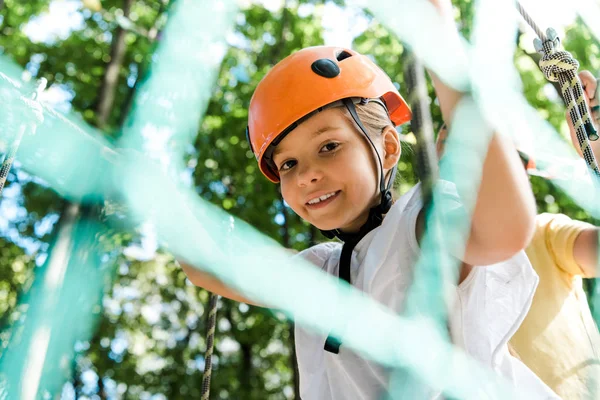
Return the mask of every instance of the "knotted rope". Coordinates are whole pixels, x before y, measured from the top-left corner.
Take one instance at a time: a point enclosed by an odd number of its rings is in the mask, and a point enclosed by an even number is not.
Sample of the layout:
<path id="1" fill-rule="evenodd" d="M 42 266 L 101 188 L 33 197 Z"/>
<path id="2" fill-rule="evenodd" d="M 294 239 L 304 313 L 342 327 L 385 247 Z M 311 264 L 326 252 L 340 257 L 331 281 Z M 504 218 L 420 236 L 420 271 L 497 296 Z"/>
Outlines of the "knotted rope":
<path id="1" fill-rule="evenodd" d="M 548 28 L 545 35 L 519 3 L 516 3 L 519 11 L 528 24 L 534 29 L 538 36 L 534 41 L 535 50 L 542 54 L 539 65 L 547 80 L 559 83 L 562 95 L 577 136 L 578 142 L 587 165 L 593 170 L 596 176 L 600 178 L 600 171 L 589 142 L 590 140 L 594 141 L 598 139 L 598 134 L 592 122 L 585 99 L 582 85 L 576 73 L 579 67 L 579 63 L 572 56 L 569 52 L 560 49 L 560 41 L 554 29 Z"/>

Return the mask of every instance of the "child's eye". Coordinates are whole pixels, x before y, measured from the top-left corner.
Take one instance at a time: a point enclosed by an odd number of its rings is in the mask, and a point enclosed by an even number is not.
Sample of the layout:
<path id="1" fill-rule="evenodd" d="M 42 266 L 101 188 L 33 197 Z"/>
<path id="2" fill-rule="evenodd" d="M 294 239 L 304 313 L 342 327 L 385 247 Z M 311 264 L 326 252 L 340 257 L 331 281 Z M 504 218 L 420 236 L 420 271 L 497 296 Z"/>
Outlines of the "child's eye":
<path id="1" fill-rule="evenodd" d="M 279 167 L 279 171 L 285 171 L 291 169 L 296 163 L 296 161 L 294 160 L 290 160 L 283 162 Z"/>
<path id="2" fill-rule="evenodd" d="M 339 143 L 335 142 L 329 142 L 322 147 L 320 151 L 323 152 L 329 152 L 333 151 L 337 148 L 339 147 Z"/>

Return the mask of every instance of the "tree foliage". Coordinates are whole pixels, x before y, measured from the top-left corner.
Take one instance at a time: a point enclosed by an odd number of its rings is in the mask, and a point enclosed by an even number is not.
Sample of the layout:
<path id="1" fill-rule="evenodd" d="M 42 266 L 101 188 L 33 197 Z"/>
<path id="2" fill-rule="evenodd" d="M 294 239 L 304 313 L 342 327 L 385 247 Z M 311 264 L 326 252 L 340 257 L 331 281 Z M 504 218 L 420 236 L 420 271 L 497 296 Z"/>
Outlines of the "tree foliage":
<path id="1" fill-rule="evenodd" d="M 103 255 L 114 264 L 114 280 L 107 286 L 102 313 L 92 341 L 77 344 L 78 357 L 73 362 L 73 379 L 65 385 L 64 398 L 183 399 L 200 398 L 208 293 L 191 285 L 171 255 L 160 249 L 147 248 L 147 234 L 105 231 Z M 248 2 L 239 12 L 206 115 L 202 121 L 194 146 L 186 156 L 197 194 L 247 222 L 285 246 L 299 250 L 323 239 L 317 231 L 298 218 L 282 200 L 277 187 L 260 174 L 245 138 L 249 100 L 258 82 L 277 61 L 303 47 L 323 44 L 323 9 L 331 3 L 344 7 L 344 1 L 310 0 L 283 0 L 283 8 L 271 9 L 260 2 Z M 111 52 L 112 39 L 123 16 L 124 0 L 103 0 L 100 9 L 86 8 L 78 1 L 69 1 L 81 22 L 63 36 L 52 36 L 36 42 L 26 33 L 28 24 L 47 13 L 54 2 L 7 0 L 0 2 L 0 50 L 26 70 L 25 78 L 47 78 L 50 85 L 69 95 L 64 107 L 80 114 L 89 124 L 98 124 L 97 106 Z M 295 398 L 297 389 L 293 355 L 292 327 L 279 313 L 220 299 L 212 394 L 214 398 L 253 399 Z M 45 257 L 65 202 L 42 181 L 23 172 L 16 163 L 12 171 L 0 205 L 0 317 L 4 328 L 21 315 L 17 305 L 20 294 L 27 291 Z M 115 100 L 105 125 L 105 136 L 116 138 L 138 82 L 145 74 L 155 46 L 160 44 L 160 30 L 168 16 L 169 0 L 135 0 L 128 14 L 135 29 L 125 31 L 125 53 L 119 69 Z M 363 15 L 369 26 L 354 39 L 353 47 L 372 57 L 390 76 L 402 93 L 406 95 L 403 73 L 404 44 L 367 13 Z M 522 78 L 524 96 L 544 117 L 565 135 L 564 108 L 561 102 L 547 97 L 553 87 L 546 82 L 534 62 L 534 56 L 521 48 L 515 53 L 515 62 Z M 531 179 L 540 211 L 561 212 L 581 220 L 596 222 L 555 187 L 540 178 Z M 567 29 L 563 44 L 580 62 L 583 68 L 598 72 L 598 46 L 588 29 L 579 21 Z M 403 152 L 399 167 L 401 193 L 416 184 L 414 138 L 408 126 L 402 128 Z M 457 24 L 468 39 L 472 28 L 473 2 L 469 0 L 455 0 Z M 430 85 L 431 107 L 435 129 L 441 125 L 441 116 Z M 5 328 L 0 338 L 4 345 L 11 331 Z"/>

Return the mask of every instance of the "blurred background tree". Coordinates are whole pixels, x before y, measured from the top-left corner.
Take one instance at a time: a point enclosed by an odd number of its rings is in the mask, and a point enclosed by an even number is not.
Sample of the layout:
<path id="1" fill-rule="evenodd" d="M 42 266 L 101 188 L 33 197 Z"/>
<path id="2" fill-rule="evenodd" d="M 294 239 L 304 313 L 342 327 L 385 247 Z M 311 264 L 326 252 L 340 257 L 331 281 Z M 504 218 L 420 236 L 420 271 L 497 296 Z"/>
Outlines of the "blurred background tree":
<path id="1" fill-rule="evenodd" d="M 319 232 L 299 219 L 282 201 L 277 188 L 260 174 L 245 138 L 248 104 L 256 84 L 276 62 L 299 48 L 322 44 L 350 45 L 375 59 L 405 95 L 402 67 L 404 45 L 367 12 L 347 6 L 343 0 L 242 1 L 212 97 L 195 142 L 186 155 L 186 165 L 199 196 L 245 220 L 286 247 L 300 250 L 324 239 Z M 204 361 L 205 308 L 209 293 L 190 284 L 171 255 L 155 246 L 152 233 L 142 229 L 136 236 L 115 231 L 105 232 L 104 257 L 114 264 L 114 281 L 106 289 L 93 340 L 77 344 L 72 379 L 54 399 L 199 399 Z M 169 7 L 174 0 L 1 0 L 0 5 L 0 53 L 12 58 L 24 70 L 23 79 L 47 78 L 48 86 L 43 99 L 63 111 L 75 111 L 87 122 L 101 128 L 110 140 L 116 139 L 139 82 L 143 78 L 167 20 Z M 226 399 L 299 399 L 292 324 L 279 313 L 220 299 L 212 397 Z M 10 335 L 10 324 L 20 317 L 19 296 L 27 291 L 46 258 L 67 203 L 40 179 L 22 171 L 16 160 L 0 202 L 0 345 L 4 347 Z M 530 103 L 566 137 L 567 131 L 562 103 L 553 86 L 545 81 L 535 62 L 530 33 L 520 34 L 515 62 L 523 80 L 523 92 Z M 598 44 L 580 19 L 566 25 L 563 44 L 580 62 L 583 69 L 599 72 Z M 540 211 L 560 212 L 584 221 L 596 222 L 555 187 L 538 177 L 531 180 Z M 402 193 L 415 184 L 413 136 L 408 127 L 402 127 L 404 150 L 399 166 Z M 473 14 L 472 0 L 454 0 L 456 19 L 462 33 L 469 38 Z M 430 86 L 432 113 L 436 129 L 442 121 Z"/>

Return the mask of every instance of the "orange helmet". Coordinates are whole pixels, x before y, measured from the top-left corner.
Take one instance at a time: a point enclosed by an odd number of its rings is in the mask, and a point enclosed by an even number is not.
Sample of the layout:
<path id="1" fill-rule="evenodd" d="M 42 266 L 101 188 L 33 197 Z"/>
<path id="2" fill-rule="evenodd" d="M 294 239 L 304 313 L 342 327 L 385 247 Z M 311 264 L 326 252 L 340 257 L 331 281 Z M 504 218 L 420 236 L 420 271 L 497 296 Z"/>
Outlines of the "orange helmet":
<path id="1" fill-rule="evenodd" d="M 367 57 L 349 49 L 329 46 L 317 46 L 303 49 L 285 58 L 272 68 L 258 85 L 251 99 L 249 110 L 249 123 L 246 134 L 252 150 L 258 161 L 261 172 L 270 180 L 275 183 L 279 181 L 279 174 L 271 165 L 267 151 L 271 145 L 275 145 L 304 119 L 328 105 L 343 99 L 352 98 L 381 99 L 387 108 L 392 123 L 397 126 L 409 121 L 411 117 L 410 109 L 388 76 L 374 63 Z"/>

